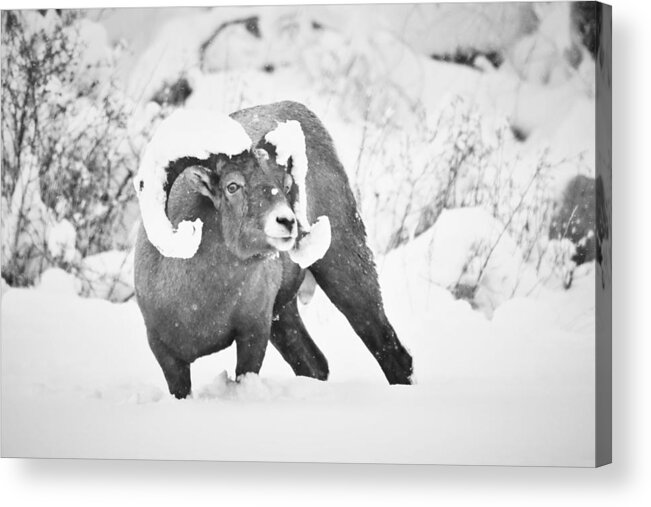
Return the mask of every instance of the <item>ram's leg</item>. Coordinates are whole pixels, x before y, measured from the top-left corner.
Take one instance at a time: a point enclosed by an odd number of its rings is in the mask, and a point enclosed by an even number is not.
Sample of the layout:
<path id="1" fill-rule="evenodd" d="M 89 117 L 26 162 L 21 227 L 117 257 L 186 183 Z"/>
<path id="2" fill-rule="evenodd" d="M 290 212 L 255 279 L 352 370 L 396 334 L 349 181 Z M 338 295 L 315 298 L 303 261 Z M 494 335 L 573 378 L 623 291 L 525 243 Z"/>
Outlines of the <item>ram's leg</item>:
<path id="1" fill-rule="evenodd" d="M 150 347 L 163 371 L 170 393 L 178 399 L 186 398 L 191 393 L 191 387 L 190 364 L 172 355 L 167 346 L 159 340 L 155 333 L 148 331 L 148 339 Z"/>
<path id="2" fill-rule="evenodd" d="M 314 342 L 307 331 L 298 312 L 296 299 L 292 299 L 278 314 L 277 319 L 272 322 L 271 333 L 271 342 L 280 353 L 284 360 L 289 364 L 296 375 L 310 377 L 326 381 L 329 373 L 327 360 L 321 351 Z"/>
<path id="3" fill-rule="evenodd" d="M 238 378 L 242 375 L 249 373 L 253 373 L 258 374 L 261 368 L 269 338 L 268 326 L 267 331 L 255 329 L 246 331 L 240 334 L 236 339 L 237 360 L 236 371 L 236 377 Z"/>
<path id="4" fill-rule="evenodd" d="M 370 250 L 356 238 L 350 237 L 334 239 L 326 256 L 309 268 L 315 277 L 316 281 L 336 307 L 343 313 L 355 331 L 378 362 L 390 384 L 411 384 L 412 358 L 400 342 L 384 311 L 377 275 Z"/>

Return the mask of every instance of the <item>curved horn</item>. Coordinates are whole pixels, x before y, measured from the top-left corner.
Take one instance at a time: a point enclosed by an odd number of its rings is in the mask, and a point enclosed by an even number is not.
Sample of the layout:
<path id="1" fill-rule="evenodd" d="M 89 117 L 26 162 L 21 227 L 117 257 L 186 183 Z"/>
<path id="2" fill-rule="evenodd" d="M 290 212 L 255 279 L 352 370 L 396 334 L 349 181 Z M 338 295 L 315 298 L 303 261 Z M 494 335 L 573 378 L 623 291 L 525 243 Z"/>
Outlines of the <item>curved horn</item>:
<path id="1" fill-rule="evenodd" d="M 266 134 L 265 140 L 276 146 L 276 162 L 281 165 L 287 166 L 290 158 L 292 159 L 292 165 L 291 174 L 297 187 L 297 195 L 293 207 L 299 224 L 304 231 L 310 231 L 310 226 L 307 217 L 307 198 L 305 182 L 308 168 L 308 162 L 306 152 L 306 145 L 303 131 L 299 122 L 294 120 L 290 120 L 279 124 L 277 128 Z"/>
<path id="2" fill-rule="evenodd" d="M 249 149 L 252 143 L 241 124 L 227 116 L 208 111 L 180 109 L 176 111 L 160 124 L 144 152 L 134 183 L 138 197 L 143 223 L 148 239 L 164 256 L 187 259 L 192 257 L 198 250 L 202 234 L 202 223 L 200 219 L 180 222 L 175 230 L 166 214 L 167 199 L 171 188 L 180 171 L 169 171 L 174 162 L 182 158 L 208 159 L 212 154 L 223 154 L 230 157 L 241 153 Z"/>
<path id="3" fill-rule="evenodd" d="M 291 174 L 297 187 L 297 195 L 293 207 L 300 229 L 304 234 L 289 253 L 290 258 L 302 268 L 306 268 L 324 256 L 331 244 L 331 226 L 328 216 L 318 217 L 315 224 L 310 225 L 307 216 L 307 197 L 306 180 L 308 168 L 308 162 L 305 137 L 300 123 L 294 119 L 279 124 L 275 129 L 266 134 L 265 140 L 276 147 L 276 162 L 287 167 L 290 157 L 292 161 Z"/>

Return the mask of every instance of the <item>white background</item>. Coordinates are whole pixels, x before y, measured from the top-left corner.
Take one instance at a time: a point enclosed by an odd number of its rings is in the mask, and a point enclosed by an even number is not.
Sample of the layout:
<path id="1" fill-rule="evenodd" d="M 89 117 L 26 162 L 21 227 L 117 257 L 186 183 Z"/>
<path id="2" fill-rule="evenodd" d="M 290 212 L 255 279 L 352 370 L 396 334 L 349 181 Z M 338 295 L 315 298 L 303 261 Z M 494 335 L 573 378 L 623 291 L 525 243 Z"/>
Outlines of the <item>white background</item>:
<path id="1" fill-rule="evenodd" d="M 649 265 L 647 260 L 651 245 L 648 235 L 650 172 L 649 166 L 651 103 L 649 99 L 651 31 L 648 4 L 637 0 L 613 0 L 614 94 L 613 106 L 614 200 L 614 361 L 614 464 L 600 469 L 410 466 L 176 462 L 39 460 L 0 460 L 0 500 L 5 505 L 172 505 L 197 503 L 287 505 L 357 504 L 392 505 L 430 504 L 451 505 L 648 505 L 651 500 L 650 420 L 651 384 L 650 308 L 648 303 Z M 56 7 L 131 6 L 128 2 L 64 0 Z M 53 6 L 54 1 L 0 1 L 2 9 Z M 139 1 L 138 5 L 176 5 L 173 1 Z M 192 0 L 195 5 L 216 3 Z"/>

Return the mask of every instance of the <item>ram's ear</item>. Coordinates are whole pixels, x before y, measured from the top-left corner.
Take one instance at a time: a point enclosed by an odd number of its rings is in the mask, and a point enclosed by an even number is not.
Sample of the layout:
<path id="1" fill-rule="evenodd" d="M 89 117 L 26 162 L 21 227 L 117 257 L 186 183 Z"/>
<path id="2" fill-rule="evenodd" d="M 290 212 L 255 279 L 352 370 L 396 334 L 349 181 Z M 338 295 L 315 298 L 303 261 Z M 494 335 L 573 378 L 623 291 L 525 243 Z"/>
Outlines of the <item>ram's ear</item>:
<path id="1" fill-rule="evenodd" d="M 196 191 L 212 200 L 216 205 L 216 199 L 218 187 L 218 179 L 216 174 L 209 169 L 202 166 L 191 166 L 186 169 L 185 173 L 187 180 Z"/>

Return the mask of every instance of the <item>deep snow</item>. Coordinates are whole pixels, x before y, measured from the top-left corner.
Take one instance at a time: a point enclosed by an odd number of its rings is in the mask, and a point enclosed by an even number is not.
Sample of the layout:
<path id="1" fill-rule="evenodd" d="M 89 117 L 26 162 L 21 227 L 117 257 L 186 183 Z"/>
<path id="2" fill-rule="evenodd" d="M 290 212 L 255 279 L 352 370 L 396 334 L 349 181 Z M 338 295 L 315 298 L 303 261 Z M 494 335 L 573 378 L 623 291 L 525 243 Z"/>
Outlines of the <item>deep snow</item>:
<path id="1" fill-rule="evenodd" d="M 300 308 L 309 330 L 330 361 L 331 379 L 327 383 L 295 376 L 271 346 L 259 377 L 251 375 L 239 383 L 232 382 L 235 354 L 233 348 L 199 360 L 193 366 L 193 398 L 179 402 L 167 394 L 163 377 L 148 347 L 142 318 L 134 301 L 121 304 L 77 297 L 72 286 L 63 280 L 42 289 L 9 289 L 2 298 L 2 451 L 4 456 L 378 462 L 589 466 L 594 464 L 594 274 L 591 267 L 578 274 L 570 291 L 543 291 L 535 297 L 512 299 L 499 307 L 491 321 L 427 279 L 427 273 L 410 259 L 422 255 L 426 237 L 378 261 L 387 312 L 400 338 L 414 355 L 416 386 L 388 386 L 369 352 L 319 289 L 310 305 Z"/>

